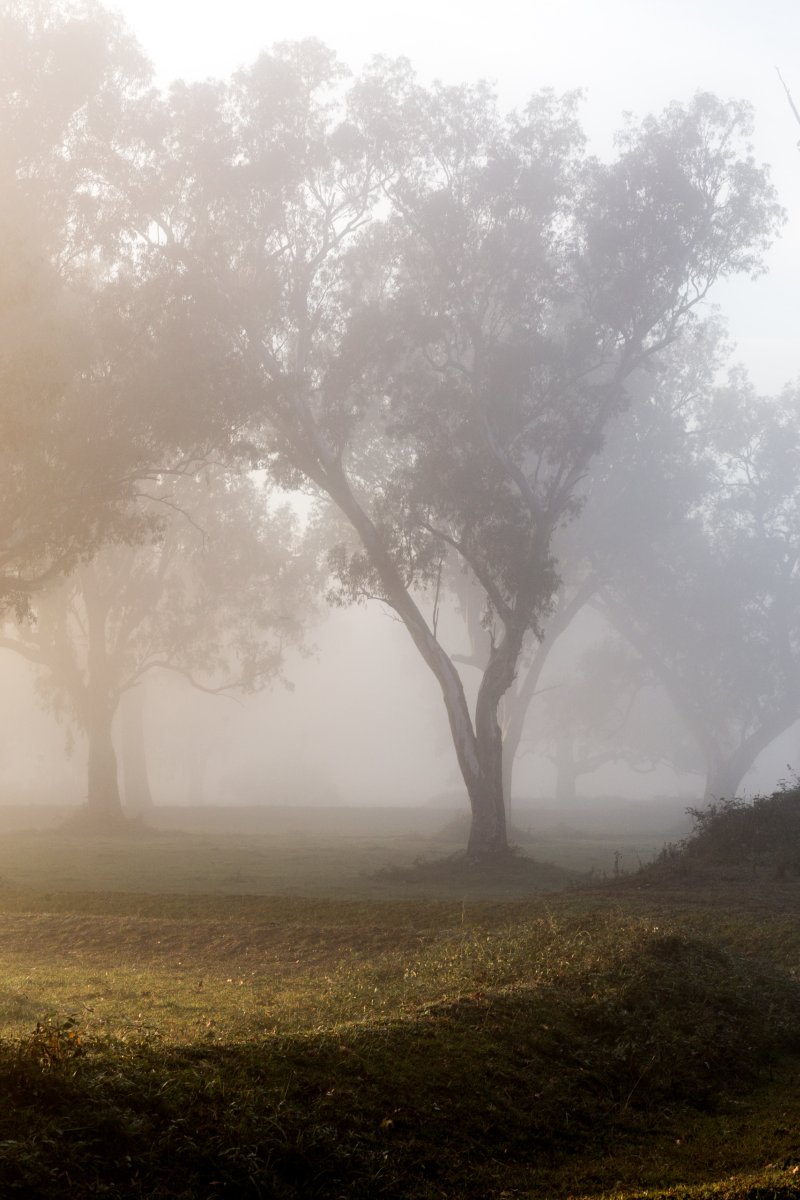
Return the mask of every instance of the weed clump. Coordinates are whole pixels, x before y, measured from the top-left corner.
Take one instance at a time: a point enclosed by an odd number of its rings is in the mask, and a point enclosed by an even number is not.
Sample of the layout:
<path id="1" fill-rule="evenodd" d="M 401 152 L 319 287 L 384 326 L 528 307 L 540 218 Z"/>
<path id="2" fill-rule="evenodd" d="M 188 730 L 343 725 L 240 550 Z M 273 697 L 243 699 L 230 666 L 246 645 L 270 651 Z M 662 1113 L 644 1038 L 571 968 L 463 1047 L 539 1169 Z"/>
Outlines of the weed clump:
<path id="1" fill-rule="evenodd" d="M 700 879 L 724 872 L 729 879 L 758 876 L 762 879 L 791 880 L 800 878 L 800 783 L 785 785 L 771 794 L 747 800 L 735 798 L 712 802 L 704 808 L 689 807 L 686 812 L 693 818 L 693 828 L 689 837 L 680 842 L 666 845 L 654 862 L 639 873 L 649 880 L 670 877 Z"/>
<path id="2" fill-rule="evenodd" d="M 780 877 L 800 874 L 800 786 L 784 787 L 768 796 L 758 796 L 748 802 L 734 798 L 710 804 L 705 810 L 688 809 L 694 820 L 694 832 L 686 847 L 687 854 L 691 857 L 729 865 L 750 865 L 753 869 L 768 868 Z"/>

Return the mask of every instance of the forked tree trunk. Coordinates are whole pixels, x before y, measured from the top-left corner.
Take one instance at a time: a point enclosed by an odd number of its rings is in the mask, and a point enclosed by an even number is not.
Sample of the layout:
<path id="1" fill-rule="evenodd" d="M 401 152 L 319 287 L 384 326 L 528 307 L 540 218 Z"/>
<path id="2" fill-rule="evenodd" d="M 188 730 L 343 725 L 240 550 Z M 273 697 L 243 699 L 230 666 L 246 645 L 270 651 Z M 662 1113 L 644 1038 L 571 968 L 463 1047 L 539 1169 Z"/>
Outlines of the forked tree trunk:
<path id="1" fill-rule="evenodd" d="M 140 684 L 126 692 L 121 707 L 119 725 L 124 807 L 127 813 L 140 816 L 152 810 L 153 802 L 148 770 L 144 726 L 144 687 Z"/>
<path id="2" fill-rule="evenodd" d="M 474 727 L 458 670 L 435 636 L 409 592 L 376 527 L 355 496 L 339 463 L 327 456 L 319 481 L 353 526 L 382 582 L 388 601 L 403 623 L 422 657 L 440 685 L 457 759 L 470 801 L 472 821 L 467 853 L 473 859 L 495 859 L 509 855 L 503 790 L 502 733 L 498 718 L 500 701 L 512 682 L 521 646 L 521 636 L 518 631 L 508 632 L 491 656 L 479 690 Z"/>
<path id="3" fill-rule="evenodd" d="M 467 850 L 469 857 L 477 859 L 501 857 L 509 853 L 503 779 L 502 733 L 496 721 L 496 730 L 489 728 L 478 736 L 478 778 L 467 782 L 472 812 L 472 820 Z"/>

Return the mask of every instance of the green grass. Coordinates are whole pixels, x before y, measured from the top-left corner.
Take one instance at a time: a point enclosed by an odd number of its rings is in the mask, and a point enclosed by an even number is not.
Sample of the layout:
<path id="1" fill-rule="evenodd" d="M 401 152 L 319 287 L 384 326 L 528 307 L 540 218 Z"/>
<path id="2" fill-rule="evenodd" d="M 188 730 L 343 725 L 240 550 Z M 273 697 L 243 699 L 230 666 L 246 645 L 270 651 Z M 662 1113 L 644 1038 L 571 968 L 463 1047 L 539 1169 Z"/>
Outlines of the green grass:
<path id="1" fill-rule="evenodd" d="M 443 899 L 355 873 L 345 883 L 338 858 L 325 896 L 325 864 L 294 881 L 302 896 L 191 887 L 197 867 L 246 873 L 254 840 L 170 835 L 66 847 L 60 868 L 54 835 L 14 834 L 5 848 L 0 895 L 0 1089 L 0 1196 L 203 1197 L 461 1199 L 520 1198 L 740 1200 L 800 1196 L 800 883 L 718 878 L 703 887 L 654 873 L 558 893 L 534 894 L 535 872 L 525 866 L 525 894 L 511 895 L 483 874 L 471 899 L 463 872 L 444 871 L 434 881 Z M 151 852 L 149 888 L 134 874 Z M 117 889 L 97 885 L 116 871 Z"/>

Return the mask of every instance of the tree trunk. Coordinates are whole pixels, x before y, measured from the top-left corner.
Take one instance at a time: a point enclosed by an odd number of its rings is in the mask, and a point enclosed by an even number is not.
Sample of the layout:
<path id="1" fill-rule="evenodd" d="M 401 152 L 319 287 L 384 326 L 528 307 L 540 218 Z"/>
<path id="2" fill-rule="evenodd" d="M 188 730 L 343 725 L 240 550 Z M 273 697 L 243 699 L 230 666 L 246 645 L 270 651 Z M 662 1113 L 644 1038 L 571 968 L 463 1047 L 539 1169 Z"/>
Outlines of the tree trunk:
<path id="1" fill-rule="evenodd" d="M 112 728 L 118 696 L 113 694 L 109 681 L 109 669 L 106 625 L 108 605 L 88 589 L 84 595 L 87 624 L 87 682 L 85 696 L 86 731 L 88 744 L 87 812 L 91 823 L 100 826 L 120 825 L 124 820 L 119 787 L 117 759 L 113 741 Z"/>
<path id="2" fill-rule="evenodd" d="M 121 823 L 123 815 L 118 780 L 118 765 L 112 737 L 113 705 L 105 689 L 91 688 L 88 700 L 87 724 L 88 760 L 87 810 L 90 817 L 99 825 L 111 825 Z"/>
<path id="3" fill-rule="evenodd" d="M 411 595 L 376 527 L 355 496 L 339 464 L 331 459 L 325 463 L 320 482 L 353 526 L 380 578 L 388 602 L 402 621 L 422 657 L 440 685 L 457 759 L 470 801 L 472 822 L 467 852 L 472 859 L 498 858 L 509 854 L 503 794 L 502 757 L 502 734 L 498 719 L 499 702 L 512 682 L 521 645 L 521 636 L 507 634 L 491 656 L 479 690 L 474 729 L 460 676 L 453 662 L 438 641 Z"/>
<path id="4" fill-rule="evenodd" d="M 148 770 L 144 732 L 144 706 L 145 688 L 140 683 L 126 692 L 121 708 L 119 725 L 121 748 L 121 759 L 124 805 L 127 813 L 140 816 L 152 810 L 153 802 Z"/>
<path id="5" fill-rule="evenodd" d="M 707 756 L 708 766 L 704 797 L 707 802 L 735 798 L 745 776 L 754 765 L 759 755 L 771 745 L 774 740 L 789 729 L 798 719 L 798 706 L 792 704 L 769 715 L 760 726 L 741 742 L 734 752 L 724 759 L 721 755 Z"/>
<path id="6" fill-rule="evenodd" d="M 549 655 L 556 641 L 571 624 L 596 591 L 596 581 L 590 577 L 582 581 L 568 599 L 564 587 L 560 591 L 558 604 L 548 620 L 544 638 L 536 647 L 521 685 L 514 691 L 509 691 L 505 700 L 506 718 L 503 751 L 504 792 L 507 817 L 510 823 L 511 802 L 514 766 L 524 734 L 527 716 L 531 703 L 538 690 L 538 685 Z"/>
<path id="7" fill-rule="evenodd" d="M 704 793 L 704 802 L 709 803 L 735 799 L 745 772 L 739 770 L 730 762 L 720 762 L 708 769 Z"/>
<path id="8" fill-rule="evenodd" d="M 556 801 L 559 806 L 574 806 L 577 796 L 577 785 L 578 771 L 574 751 L 574 741 L 569 735 L 563 734 L 558 739 L 556 750 Z"/>
<path id="9" fill-rule="evenodd" d="M 491 712 L 487 712 L 481 729 L 479 725 L 477 744 L 479 771 L 477 780 L 467 781 L 472 811 L 472 821 L 467 851 L 470 858 L 480 859 L 501 857 L 509 853 L 503 782 L 503 740 L 495 706 L 493 722 Z"/>
<path id="10" fill-rule="evenodd" d="M 509 853 L 504 782 L 504 739 L 499 717 L 500 704 L 513 683 L 525 633 L 525 626 L 509 625 L 498 645 L 493 646 L 478 692 L 475 713 L 475 729 L 479 779 L 479 799 L 473 805 L 473 822 L 468 847 L 470 857 L 498 857 Z"/>
<path id="11" fill-rule="evenodd" d="M 502 786 L 507 828 L 510 828 L 512 819 L 512 796 L 514 767 L 520 738 L 510 739 L 508 729 L 506 729 L 503 740 L 502 773 Z"/>

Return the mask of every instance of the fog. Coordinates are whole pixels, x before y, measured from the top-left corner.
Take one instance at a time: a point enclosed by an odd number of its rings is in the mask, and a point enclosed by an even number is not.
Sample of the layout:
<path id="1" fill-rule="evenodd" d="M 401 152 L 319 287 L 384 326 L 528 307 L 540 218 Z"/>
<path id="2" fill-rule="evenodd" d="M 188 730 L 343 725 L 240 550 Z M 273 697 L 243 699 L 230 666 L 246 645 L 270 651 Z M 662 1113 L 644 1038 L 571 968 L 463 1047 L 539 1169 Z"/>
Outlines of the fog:
<path id="1" fill-rule="evenodd" d="M 155 673 L 142 685 L 149 777 L 156 806 L 426 807 L 437 810 L 463 810 L 466 805 L 436 684 L 408 652 L 406 632 L 377 605 L 372 610 L 334 611 L 312 632 L 313 649 L 291 657 L 286 665 L 287 681 L 256 696 L 229 695 L 214 697 L 195 692 L 185 681 L 166 673 Z M 10 651 L 3 654 L 2 728 L 2 802 L 7 805 L 81 805 L 86 798 L 86 743 L 81 731 L 48 711 L 45 692 L 36 686 L 36 673 Z M 665 764 L 648 764 L 645 774 L 622 763 L 610 762 L 581 777 L 575 802 L 561 812 L 566 820 L 578 813 L 590 826 L 617 797 L 646 805 L 672 797 L 674 812 L 702 798 L 703 782 L 701 771 L 679 773 Z M 513 809 L 555 813 L 556 763 L 545 747 L 535 750 L 536 714 L 515 775 Z M 800 730 L 796 725 L 759 756 L 743 782 L 742 795 L 770 791 L 800 758 Z M 542 682 L 542 699 L 567 689 L 575 677 L 575 662 L 592 642 L 575 629 L 573 640 L 561 647 Z M 662 722 L 669 705 L 663 697 L 644 718 Z"/>
<path id="2" fill-rule="evenodd" d="M 190 47 L 146 5 L 127 13 L 143 53 L 115 17 L 52 7 L 44 24 L 24 4 L 2 11 L 7 127 L 0 150 L 2 425 L 0 572 L 3 732 L 0 803 L 83 807 L 104 826 L 172 807 L 402 808 L 471 814 L 470 856 L 506 854 L 508 832 L 537 810 L 586 817 L 622 803 L 671 807 L 773 790 L 799 760 L 798 473 L 800 411 L 793 298 L 800 266 L 794 112 L 766 57 L 798 26 L 793 10 L 779 6 L 774 29 L 752 40 L 744 9 L 686 10 L 694 41 L 666 14 L 618 2 L 602 15 L 586 3 L 524 26 L 537 45 L 531 58 L 496 15 L 456 26 L 448 60 L 430 56 L 443 13 L 379 23 L 354 6 L 348 23 L 307 5 L 266 25 L 247 5 L 231 8 L 223 38 L 201 25 Z M 702 37 L 717 30 L 721 53 L 709 58 Z"/>

